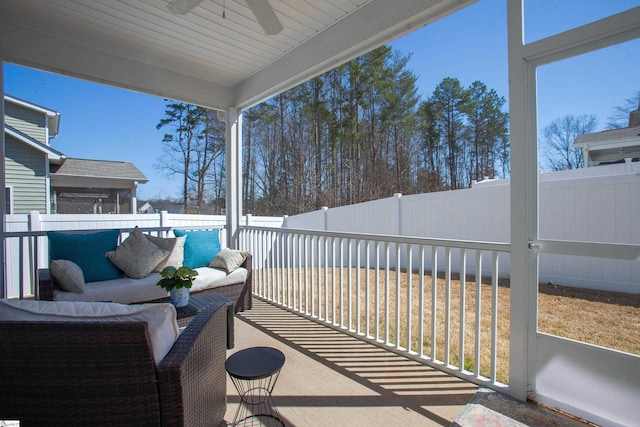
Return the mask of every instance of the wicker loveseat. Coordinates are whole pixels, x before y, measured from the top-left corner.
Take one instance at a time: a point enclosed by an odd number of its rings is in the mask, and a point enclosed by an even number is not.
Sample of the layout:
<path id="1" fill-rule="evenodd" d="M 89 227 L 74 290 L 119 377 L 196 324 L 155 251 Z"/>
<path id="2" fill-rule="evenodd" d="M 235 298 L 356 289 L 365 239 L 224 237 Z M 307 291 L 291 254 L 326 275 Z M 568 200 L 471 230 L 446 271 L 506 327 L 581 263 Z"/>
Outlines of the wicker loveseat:
<path id="1" fill-rule="evenodd" d="M 222 424 L 226 408 L 226 383 L 225 368 L 227 317 L 225 306 L 213 304 L 197 315 L 179 335 L 164 357 L 157 363 L 151 347 L 149 326 L 143 322 L 46 322 L 0 321 L 0 420 L 20 420 L 22 427 L 51 425 L 84 426 L 102 425 L 107 426 L 217 426 Z"/>
<path id="2" fill-rule="evenodd" d="M 246 252 L 221 249 L 217 230 L 170 230 L 176 237 L 161 238 L 144 232 L 139 227 L 133 229 L 119 230 L 98 230 L 74 232 L 48 232 L 50 268 L 37 270 L 37 299 L 48 301 L 109 301 L 126 304 L 163 300 L 168 299 L 168 293 L 156 285 L 160 278 L 159 271 L 166 265 L 178 267 L 184 264 L 195 269 L 198 273 L 191 289 L 192 293 L 213 292 L 232 300 L 236 312 L 250 310 L 252 303 L 252 256 Z"/>
<path id="3" fill-rule="evenodd" d="M 199 291 L 201 293 L 215 293 L 225 297 L 234 302 L 234 308 L 235 312 L 240 312 L 252 309 L 252 256 L 250 253 L 245 260 L 241 267 L 247 270 L 247 274 L 246 278 L 243 282 L 227 284 Z M 51 301 L 56 300 L 55 295 L 59 290 L 51 274 L 49 269 L 38 269 L 37 274 L 38 299 Z M 146 278 L 147 281 L 151 280 L 154 283 L 159 280 L 159 276 L 155 276 Z M 145 299 L 148 301 L 159 301 L 158 295 L 154 294 L 151 298 Z M 145 279 L 131 280 L 134 286 Z M 208 267 L 199 268 L 199 270 L 207 269 Z M 135 301 L 139 303 L 145 301 Z M 168 300 L 168 298 L 163 299 Z"/>

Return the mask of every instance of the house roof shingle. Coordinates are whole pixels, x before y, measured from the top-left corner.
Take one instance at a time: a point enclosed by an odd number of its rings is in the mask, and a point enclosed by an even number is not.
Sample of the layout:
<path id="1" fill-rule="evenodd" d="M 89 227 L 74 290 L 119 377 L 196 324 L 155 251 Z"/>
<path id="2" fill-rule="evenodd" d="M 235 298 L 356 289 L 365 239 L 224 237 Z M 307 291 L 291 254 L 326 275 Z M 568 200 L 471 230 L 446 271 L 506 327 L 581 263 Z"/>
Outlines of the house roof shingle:
<path id="1" fill-rule="evenodd" d="M 117 161 L 94 160 L 71 158 L 67 158 L 60 166 L 52 169 L 52 176 L 78 177 L 97 178 L 138 181 L 140 183 L 144 183 L 148 182 L 148 178 L 133 164 L 129 162 Z"/>

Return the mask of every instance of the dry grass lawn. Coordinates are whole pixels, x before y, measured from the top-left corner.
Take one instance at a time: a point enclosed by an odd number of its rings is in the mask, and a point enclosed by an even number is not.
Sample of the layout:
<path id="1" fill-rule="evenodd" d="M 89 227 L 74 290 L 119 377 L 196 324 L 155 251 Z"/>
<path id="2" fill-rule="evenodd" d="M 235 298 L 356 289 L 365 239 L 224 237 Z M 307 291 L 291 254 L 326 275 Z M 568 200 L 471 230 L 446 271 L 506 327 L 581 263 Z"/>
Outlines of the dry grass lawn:
<path id="1" fill-rule="evenodd" d="M 362 333 L 420 354 L 431 356 L 452 366 L 460 366 L 460 337 L 461 311 L 464 306 L 464 323 L 463 358 L 464 368 L 490 378 L 493 374 L 499 382 L 508 383 L 509 343 L 509 304 L 510 292 L 508 280 L 500 280 L 496 291 L 489 280 L 484 278 L 479 290 L 480 310 L 475 312 L 478 299 L 475 278 L 468 278 L 462 291 L 459 277 L 453 277 L 447 282 L 442 276 L 437 279 L 435 289 L 435 308 L 433 301 L 434 288 L 432 277 L 425 274 L 422 294 L 419 274 L 390 271 L 388 282 L 384 270 L 351 269 L 351 278 L 346 269 L 340 270 L 309 268 L 305 270 L 287 269 L 262 271 L 270 280 L 259 283 L 275 283 L 274 287 L 262 292 L 281 302 L 286 302 L 307 313 L 354 329 Z M 541 284 L 539 288 L 538 330 L 548 333 L 635 354 L 640 354 L 640 295 L 598 291 Z M 497 334 L 495 338 L 497 359 L 495 373 L 491 368 L 493 298 L 494 292 L 497 297 L 496 316 Z M 476 367 L 475 358 L 476 348 L 475 335 L 478 313 L 480 329 L 480 364 Z M 407 299 L 411 297 L 411 314 L 407 313 Z M 368 285 L 369 291 L 368 302 L 365 291 Z M 411 280 L 411 295 L 409 295 L 409 280 Z M 390 321 L 385 321 L 387 311 Z M 366 313 L 369 306 L 368 324 Z M 464 291 L 464 302 L 460 297 Z M 422 310 L 422 323 L 419 314 Z M 335 313 L 333 302 L 335 294 Z"/>

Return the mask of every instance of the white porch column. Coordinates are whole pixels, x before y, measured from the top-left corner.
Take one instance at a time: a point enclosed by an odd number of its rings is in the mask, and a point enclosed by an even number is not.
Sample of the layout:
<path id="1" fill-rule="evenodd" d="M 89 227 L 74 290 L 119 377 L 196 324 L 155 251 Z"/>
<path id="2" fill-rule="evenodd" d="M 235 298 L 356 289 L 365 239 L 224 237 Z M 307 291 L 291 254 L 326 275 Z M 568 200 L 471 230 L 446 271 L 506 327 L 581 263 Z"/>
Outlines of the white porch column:
<path id="1" fill-rule="evenodd" d="M 537 241 L 538 231 L 538 195 L 535 80 L 535 68 L 524 59 L 524 33 L 522 0 L 512 0 L 508 3 L 509 93 L 511 157 L 510 211 L 511 215 L 510 238 L 511 250 L 510 254 L 511 270 L 509 392 L 513 397 L 524 401 L 529 391 L 535 391 L 535 347 L 537 328 L 538 257 L 536 251 L 529 248 L 529 243 Z"/>
<path id="2" fill-rule="evenodd" d="M 134 182 L 131 189 L 131 213 L 136 215 L 137 211 L 137 191 L 138 183 L 139 182 L 135 181 Z M 118 214 L 119 212 L 119 196 L 118 198 L 117 204 L 118 206 Z"/>
<path id="3" fill-rule="evenodd" d="M 227 109 L 225 156 L 226 154 L 226 218 L 228 230 L 227 231 L 227 247 L 232 248 L 236 248 L 238 239 L 238 229 L 242 214 L 242 114 L 237 108 Z"/>

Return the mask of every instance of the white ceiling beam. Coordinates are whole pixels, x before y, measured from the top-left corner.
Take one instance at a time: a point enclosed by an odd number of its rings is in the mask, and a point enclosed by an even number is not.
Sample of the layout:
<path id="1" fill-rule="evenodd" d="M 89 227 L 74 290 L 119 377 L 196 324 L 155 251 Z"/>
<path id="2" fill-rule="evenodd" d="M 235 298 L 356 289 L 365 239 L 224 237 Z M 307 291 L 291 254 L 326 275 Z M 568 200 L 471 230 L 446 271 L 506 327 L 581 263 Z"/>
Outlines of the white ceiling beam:
<path id="1" fill-rule="evenodd" d="M 395 0 L 391 9 L 388 0 L 373 0 L 352 14 L 328 28 L 320 34 L 294 49 L 234 87 L 234 106 L 244 109 L 256 104 L 365 53 L 390 41 L 475 2 L 477 0 Z"/>
<path id="2" fill-rule="evenodd" d="M 524 45 L 524 58 L 532 64 L 538 66 L 558 61 L 635 39 L 640 37 L 640 7 L 634 8 L 617 14 L 564 32 L 535 42 Z"/>

